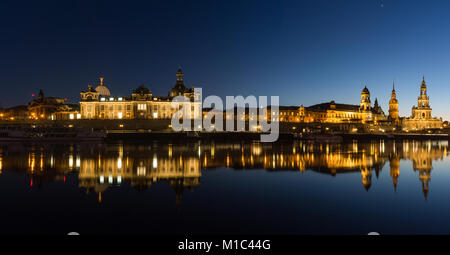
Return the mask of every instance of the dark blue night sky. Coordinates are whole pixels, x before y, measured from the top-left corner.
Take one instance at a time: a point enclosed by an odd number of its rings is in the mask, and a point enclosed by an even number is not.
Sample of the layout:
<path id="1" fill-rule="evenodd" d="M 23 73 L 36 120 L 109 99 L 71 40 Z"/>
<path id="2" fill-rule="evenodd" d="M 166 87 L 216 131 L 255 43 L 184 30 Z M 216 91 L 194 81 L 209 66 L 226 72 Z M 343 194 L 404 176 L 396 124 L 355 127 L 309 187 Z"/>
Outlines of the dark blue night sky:
<path id="1" fill-rule="evenodd" d="M 144 83 L 157 95 L 166 95 L 175 82 L 175 73 L 179 65 L 184 69 L 186 85 L 202 87 L 205 95 L 279 95 L 282 105 L 308 105 L 333 100 L 343 103 L 358 104 L 361 90 L 366 83 L 374 99 L 377 98 L 386 113 L 394 79 L 400 104 L 400 114 L 409 116 L 411 107 L 416 103 L 422 75 L 427 79 L 433 115 L 450 119 L 448 111 L 450 87 L 450 1 L 401 1 L 397 0 L 313 1 L 165 1 L 54 1 L 2 1 L 0 8 L 0 82 L 2 90 L 0 101 L 2 107 L 29 103 L 32 94 L 42 88 L 47 96 L 67 97 L 72 102 L 78 102 L 80 91 L 90 84 L 97 85 L 99 76 L 105 77 L 105 83 L 114 95 L 129 95 L 132 89 Z"/>

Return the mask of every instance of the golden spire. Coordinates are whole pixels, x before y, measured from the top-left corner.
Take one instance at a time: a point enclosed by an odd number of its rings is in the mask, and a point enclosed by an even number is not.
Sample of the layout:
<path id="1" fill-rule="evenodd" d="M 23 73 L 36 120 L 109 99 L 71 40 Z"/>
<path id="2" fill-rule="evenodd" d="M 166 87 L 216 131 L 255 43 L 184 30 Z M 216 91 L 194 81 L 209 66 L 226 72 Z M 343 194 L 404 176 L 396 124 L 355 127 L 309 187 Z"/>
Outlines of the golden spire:
<path id="1" fill-rule="evenodd" d="M 101 77 L 100 78 L 100 86 L 103 86 L 103 79 L 105 78 Z"/>

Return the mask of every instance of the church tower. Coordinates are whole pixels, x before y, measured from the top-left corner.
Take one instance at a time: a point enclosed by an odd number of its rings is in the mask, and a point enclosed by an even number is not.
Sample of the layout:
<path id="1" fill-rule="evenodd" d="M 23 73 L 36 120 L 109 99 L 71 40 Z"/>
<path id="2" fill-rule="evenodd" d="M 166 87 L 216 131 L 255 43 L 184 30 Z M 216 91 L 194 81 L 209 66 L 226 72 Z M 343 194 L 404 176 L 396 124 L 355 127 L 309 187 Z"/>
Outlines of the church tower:
<path id="1" fill-rule="evenodd" d="M 184 76 L 181 68 L 179 68 L 176 74 L 177 79 L 177 83 L 181 83 L 184 84 L 183 81 L 183 76 Z"/>
<path id="2" fill-rule="evenodd" d="M 396 97 L 395 85 L 393 83 L 393 90 L 392 88 L 391 98 L 389 102 L 389 118 L 393 120 L 398 121 L 399 117 L 398 102 L 397 98 Z"/>
<path id="3" fill-rule="evenodd" d="M 423 76 L 423 78 L 422 83 L 420 89 L 420 94 L 418 98 L 418 103 L 417 107 L 413 107 L 412 111 L 412 115 L 414 119 L 423 120 L 428 120 L 432 118 L 431 115 L 431 108 L 429 104 L 429 98 L 427 95 L 427 86 Z"/>
<path id="4" fill-rule="evenodd" d="M 433 118 L 431 114 L 432 109 L 431 109 L 427 92 L 427 85 L 425 81 L 424 76 L 420 88 L 420 94 L 417 100 L 417 106 L 412 106 L 412 113 L 411 117 L 402 119 L 402 125 L 403 129 L 410 130 L 421 130 L 433 128 L 433 129 L 442 128 L 443 125 L 442 118 Z"/>
<path id="5" fill-rule="evenodd" d="M 422 107 L 425 108 L 429 107 L 429 97 L 427 95 L 427 88 L 426 83 L 423 76 L 423 78 L 420 90 L 420 95 L 418 99 L 418 107 Z"/>
<path id="6" fill-rule="evenodd" d="M 184 84 L 184 80 L 183 79 L 184 75 L 181 68 L 179 68 L 176 74 L 176 83 L 175 85 L 172 89 L 169 94 L 170 97 L 181 96 L 186 95 L 184 94 L 188 92 L 188 90 Z"/>
<path id="7" fill-rule="evenodd" d="M 370 93 L 366 86 L 365 86 L 361 93 L 360 110 L 365 111 L 370 111 L 371 109 Z"/>

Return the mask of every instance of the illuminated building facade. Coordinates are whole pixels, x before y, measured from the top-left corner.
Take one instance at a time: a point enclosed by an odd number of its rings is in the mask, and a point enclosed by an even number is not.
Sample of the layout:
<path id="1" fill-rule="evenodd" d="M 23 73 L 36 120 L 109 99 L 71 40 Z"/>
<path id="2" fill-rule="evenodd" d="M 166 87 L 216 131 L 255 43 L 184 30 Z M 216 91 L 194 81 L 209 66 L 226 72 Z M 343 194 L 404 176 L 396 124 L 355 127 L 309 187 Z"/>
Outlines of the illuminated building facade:
<path id="1" fill-rule="evenodd" d="M 412 108 L 412 117 L 406 118 L 399 116 L 399 104 L 394 85 L 391 93 L 391 97 L 389 101 L 389 114 L 386 115 L 376 99 L 372 105 L 370 92 L 366 85 L 362 90 L 359 105 L 349 104 L 341 104 L 334 101 L 313 105 L 308 107 L 300 106 L 279 106 L 277 111 L 272 111 L 270 105 L 267 109 L 267 112 L 263 112 L 264 120 L 298 123 L 338 123 L 365 124 L 385 127 L 388 126 L 395 130 L 399 126 L 403 126 L 403 130 L 412 130 L 435 129 L 443 127 L 442 117 L 439 119 L 431 117 L 431 109 L 429 103 L 429 98 L 427 95 L 427 88 L 424 79 L 421 87 L 421 93 L 418 99 L 418 106 Z M 250 120 L 258 117 L 251 116 L 250 112 L 246 107 L 245 116 L 241 119 Z M 224 113 L 227 119 L 233 118 Z"/>
<path id="2" fill-rule="evenodd" d="M 29 118 L 28 106 L 26 105 L 18 105 L 20 106 L 16 106 L 8 108 L 2 110 L 0 114 L 0 119 L 5 120 L 13 121 L 20 120 L 28 120 Z"/>
<path id="3" fill-rule="evenodd" d="M 127 97 L 119 97 L 111 96 L 110 90 L 103 84 L 103 78 L 100 78 L 100 84 L 95 89 L 89 85 L 87 90 L 81 92 L 81 100 L 80 104 L 81 110 L 81 119 L 169 119 L 181 108 L 181 103 L 178 103 L 177 107 L 172 107 L 172 101 L 175 96 L 183 96 L 190 100 L 188 103 L 191 107 L 191 118 L 197 118 L 201 117 L 201 108 L 200 95 L 194 93 L 194 88 L 185 88 L 183 77 L 183 73 L 180 68 L 176 74 L 177 80 L 175 85 L 166 97 L 160 97 L 154 96 L 148 88 L 142 85 L 133 91 L 131 96 Z"/>
<path id="4" fill-rule="evenodd" d="M 394 85 L 391 93 L 391 97 L 389 101 L 389 113 L 387 116 L 378 103 L 378 99 L 375 99 L 374 105 L 371 104 L 370 92 L 366 86 L 364 88 L 361 93 L 360 105 L 344 104 L 339 104 L 334 101 L 314 105 L 307 107 L 286 107 L 280 106 L 279 113 L 268 111 L 268 117 L 272 116 L 272 121 L 289 122 L 316 123 L 355 123 L 379 125 L 400 126 L 407 131 L 416 131 L 427 129 L 438 129 L 443 127 L 442 118 L 433 118 L 431 114 L 431 108 L 429 102 L 429 98 L 427 94 L 427 86 L 423 78 L 418 99 L 418 105 L 412 108 L 412 116 L 407 118 L 399 116 L 399 104 Z"/>
<path id="5" fill-rule="evenodd" d="M 402 126 L 404 130 L 409 131 L 413 130 L 434 129 L 441 128 L 443 124 L 442 118 L 433 118 L 431 114 L 432 110 L 429 103 L 429 98 L 427 94 L 427 86 L 423 76 L 422 83 L 420 89 L 420 94 L 418 98 L 418 102 L 417 106 L 412 106 L 412 113 L 411 117 L 402 119 Z"/>
<path id="6" fill-rule="evenodd" d="M 63 98 L 49 97 L 45 97 L 43 92 L 41 89 L 39 93 L 37 99 L 29 103 L 27 108 L 28 108 L 29 119 L 36 120 L 64 120 L 80 118 L 81 117 L 78 110 L 78 105 L 72 105 L 66 104 L 66 100 Z"/>
<path id="7" fill-rule="evenodd" d="M 284 107 L 280 106 L 279 115 L 277 117 L 275 112 L 268 114 L 273 115 L 271 120 L 279 120 L 280 122 L 284 122 L 329 123 L 375 123 L 386 120 L 387 118 L 376 99 L 373 107 L 371 106 L 370 93 L 366 86 L 361 93 L 360 105 L 343 104 L 339 104 L 334 101 L 326 103 L 318 104 L 307 107 L 299 106 L 301 107 Z"/>
<path id="8" fill-rule="evenodd" d="M 304 108 L 303 106 L 297 107 L 299 106 L 279 106 L 279 121 L 282 122 L 302 122 L 304 119 Z"/>
<path id="9" fill-rule="evenodd" d="M 45 97 L 41 89 L 37 98 L 25 106 L 17 106 L 0 111 L 0 120 L 75 120 L 79 119 L 90 120 L 151 119 L 158 120 L 169 120 L 184 106 L 190 109 L 190 118 L 197 119 L 206 116 L 210 109 L 202 109 L 200 94 L 196 94 L 193 87 L 187 88 L 184 82 L 184 74 L 180 68 L 176 74 L 176 83 L 170 90 L 167 96 L 155 96 L 150 89 L 142 85 L 132 91 L 131 96 L 113 96 L 110 90 L 104 83 L 104 79 L 100 77 L 100 84 L 94 88 L 89 84 L 87 90 L 80 92 L 81 100 L 79 105 L 73 105 L 67 104 L 65 98 Z M 427 84 L 423 78 L 417 105 L 413 107 L 411 117 L 399 117 L 399 102 L 394 85 L 393 86 L 389 102 L 389 112 L 386 116 L 376 98 L 372 106 L 371 94 L 366 85 L 361 92 L 359 104 L 343 104 L 333 101 L 307 106 L 279 106 L 277 111 L 272 111 L 270 106 L 262 112 L 264 120 L 292 123 L 318 123 L 343 124 L 343 130 L 359 130 L 351 125 L 363 125 L 364 130 L 384 132 L 388 130 L 420 131 L 426 129 L 439 129 L 443 127 L 442 118 L 432 118 L 431 109 L 427 92 Z M 238 110 L 245 113 L 241 120 L 250 121 L 259 119 L 259 111 L 251 111 L 246 108 Z M 173 103 L 173 99 L 178 96 L 182 96 L 188 100 L 184 103 Z M 224 119 L 229 120 L 234 116 L 224 111 Z M 236 121 L 238 114 L 235 108 L 234 117 Z"/>

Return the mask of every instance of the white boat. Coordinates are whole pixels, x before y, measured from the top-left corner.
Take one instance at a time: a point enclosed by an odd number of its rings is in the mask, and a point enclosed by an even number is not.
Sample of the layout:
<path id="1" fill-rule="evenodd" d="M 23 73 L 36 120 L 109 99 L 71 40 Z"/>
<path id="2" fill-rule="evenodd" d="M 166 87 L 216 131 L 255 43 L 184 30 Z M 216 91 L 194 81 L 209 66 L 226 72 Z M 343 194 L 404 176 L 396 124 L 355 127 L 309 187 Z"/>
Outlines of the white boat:
<path id="1" fill-rule="evenodd" d="M 0 126 L 0 142 L 27 141 L 51 142 L 66 141 L 98 141 L 102 140 L 106 137 L 106 133 L 102 131 L 81 128 L 59 127 L 34 127 L 12 126 Z"/>

